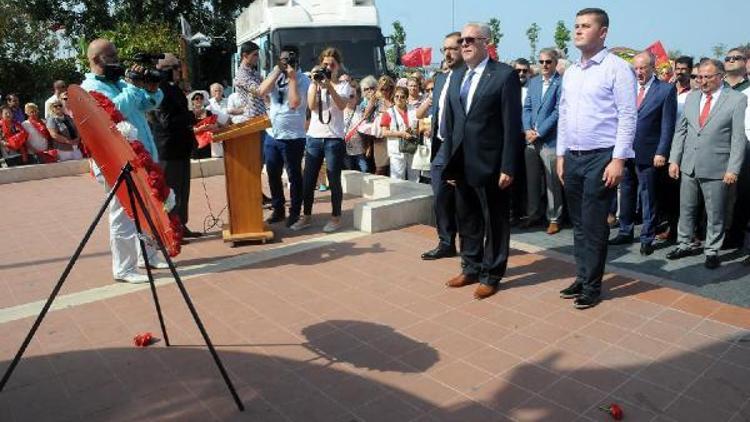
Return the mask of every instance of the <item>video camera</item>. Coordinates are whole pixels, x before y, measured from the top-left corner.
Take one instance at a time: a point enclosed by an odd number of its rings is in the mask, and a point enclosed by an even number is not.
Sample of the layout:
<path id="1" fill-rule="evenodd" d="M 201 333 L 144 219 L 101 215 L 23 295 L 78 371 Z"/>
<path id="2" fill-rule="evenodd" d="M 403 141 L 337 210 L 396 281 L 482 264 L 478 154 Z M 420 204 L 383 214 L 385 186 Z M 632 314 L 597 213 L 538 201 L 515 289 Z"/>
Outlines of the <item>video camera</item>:
<path id="1" fill-rule="evenodd" d="M 149 53 L 137 52 L 129 60 L 129 61 L 142 65 L 144 69 L 142 72 L 138 72 L 128 69 L 125 73 L 125 77 L 126 77 L 133 81 L 148 83 L 160 83 L 163 79 L 162 74 L 159 70 L 155 69 L 155 66 L 158 61 L 165 58 L 165 55 L 161 53 Z"/>

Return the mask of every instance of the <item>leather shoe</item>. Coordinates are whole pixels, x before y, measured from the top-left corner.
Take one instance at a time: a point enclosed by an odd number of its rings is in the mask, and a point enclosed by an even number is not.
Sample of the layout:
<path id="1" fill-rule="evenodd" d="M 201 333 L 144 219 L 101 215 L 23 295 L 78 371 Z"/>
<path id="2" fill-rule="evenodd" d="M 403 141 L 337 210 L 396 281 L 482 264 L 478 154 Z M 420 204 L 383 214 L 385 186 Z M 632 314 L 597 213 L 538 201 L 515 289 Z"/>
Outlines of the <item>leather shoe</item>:
<path id="1" fill-rule="evenodd" d="M 186 227 L 183 227 L 183 238 L 198 238 L 203 236 L 204 234 L 200 232 L 195 232 L 191 230 Z"/>
<path id="2" fill-rule="evenodd" d="M 561 231 L 559 224 L 557 223 L 550 223 L 547 228 L 546 233 L 549 235 L 553 235 Z"/>
<path id="3" fill-rule="evenodd" d="M 574 299 L 580 296 L 583 290 L 582 284 L 575 282 L 568 287 L 560 291 L 560 297 L 564 299 Z"/>
<path id="4" fill-rule="evenodd" d="M 482 283 L 478 286 L 474 292 L 474 298 L 480 300 L 487 298 L 495 294 L 498 289 L 498 285 L 491 285 Z"/>
<path id="5" fill-rule="evenodd" d="M 479 282 L 477 276 L 468 275 L 464 274 L 461 274 L 449 280 L 445 285 L 452 288 L 458 288 L 466 286 L 472 284 Z"/>
<path id="6" fill-rule="evenodd" d="M 718 268 L 720 265 L 720 260 L 718 256 L 719 255 L 709 255 L 707 256 L 706 256 L 704 264 L 705 268 L 713 270 L 714 269 Z"/>
<path id="7" fill-rule="evenodd" d="M 679 259 L 697 254 L 697 250 L 691 249 L 675 248 L 666 255 L 666 259 L 673 260 Z"/>
<path id="8" fill-rule="evenodd" d="M 519 224 L 519 228 L 524 229 L 526 229 L 531 228 L 540 224 L 541 220 L 538 218 L 528 218 L 524 220 Z"/>
<path id="9" fill-rule="evenodd" d="M 619 234 L 614 238 L 609 240 L 609 244 L 612 245 L 625 245 L 633 243 L 633 236 L 631 235 L 627 235 Z"/>
<path id="10" fill-rule="evenodd" d="M 646 256 L 651 255 L 654 251 L 655 250 L 653 245 L 644 243 L 645 244 L 641 244 L 640 250 L 640 254 L 644 256 Z"/>
<path id="11" fill-rule="evenodd" d="M 596 306 L 601 300 L 599 296 L 595 297 L 583 294 L 576 298 L 574 302 L 574 307 L 580 310 L 587 309 Z"/>
<path id="12" fill-rule="evenodd" d="M 272 224 L 284 221 L 285 217 L 285 213 L 283 211 L 279 212 L 274 211 L 265 221 L 268 224 Z"/>
<path id="13" fill-rule="evenodd" d="M 435 260 L 448 257 L 452 257 L 456 256 L 456 252 L 455 248 L 443 247 L 439 246 L 426 252 L 421 255 L 421 259 L 426 260 Z"/>

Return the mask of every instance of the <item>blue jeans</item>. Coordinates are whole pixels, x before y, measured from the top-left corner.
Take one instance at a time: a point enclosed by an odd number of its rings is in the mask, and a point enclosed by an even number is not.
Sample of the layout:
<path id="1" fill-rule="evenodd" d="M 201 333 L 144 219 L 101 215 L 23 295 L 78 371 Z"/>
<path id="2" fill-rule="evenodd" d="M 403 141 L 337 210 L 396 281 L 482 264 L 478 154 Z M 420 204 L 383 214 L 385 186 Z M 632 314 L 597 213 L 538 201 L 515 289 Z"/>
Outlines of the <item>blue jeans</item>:
<path id="1" fill-rule="evenodd" d="M 325 158 L 327 165 L 327 174 L 329 185 L 331 192 L 332 214 L 334 217 L 341 216 L 341 206 L 343 197 L 341 181 L 341 173 L 344 163 L 346 152 L 344 141 L 339 138 L 318 138 L 308 137 L 305 152 L 304 185 L 304 197 L 303 201 L 304 209 L 304 215 L 311 216 L 318 175 Z"/>
<path id="2" fill-rule="evenodd" d="M 348 155 L 345 157 L 346 167 L 349 170 L 357 170 L 363 173 L 368 173 L 368 165 L 366 157 L 362 154 L 358 154 L 356 155 Z"/>
<path id="3" fill-rule="evenodd" d="M 290 216 L 294 217 L 299 216 L 302 203 L 303 191 L 303 180 L 301 166 L 302 159 L 305 149 L 305 138 L 291 139 L 275 139 L 267 134 L 263 146 L 269 185 L 272 199 L 272 206 L 275 213 L 283 213 L 285 201 L 282 179 L 282 170 L 286 167 L 290 188 Z"/>

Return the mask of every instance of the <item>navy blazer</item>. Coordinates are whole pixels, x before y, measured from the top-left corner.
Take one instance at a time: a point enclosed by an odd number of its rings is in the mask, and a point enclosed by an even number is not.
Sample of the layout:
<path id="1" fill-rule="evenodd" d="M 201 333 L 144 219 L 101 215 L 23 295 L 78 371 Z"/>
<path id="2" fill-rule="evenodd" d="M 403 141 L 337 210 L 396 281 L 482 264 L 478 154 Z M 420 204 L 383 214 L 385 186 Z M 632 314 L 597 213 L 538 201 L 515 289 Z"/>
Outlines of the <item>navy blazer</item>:
<path id="1" fill-rule="evenodd" d="M 677 93 L 674 85 L 661 81 L 657 78 L 652 83 L 637 111 L 637 123 L 633 147 L 635 152 L 635 162 L 640 165 L 653 165 L 654 155 L 661 155 L 668 159 L 670 154 L 671 145 L 675 129 L 677 108 Z"/>
<path id="2" fill-rule="evenodd" d="M 431 122 L 431 159 L 433 163 L 443 165 L 447 162 L 445 155 L 441 154 L 438 158 L 438 153 L 440 149 L 442 142 L 437 136 L 439 124 L 439 105 L 440 95 L 446 82 L 448 75 L 447 73 L 440 73 L 435 78 L 433 87 L 431 108 L 430 113 L 432 117 Z"/>
<path id="3" fill-rule="evenodd" d="M 532 78 L 528 83 L 528 88 L 526 97 L 524 103 L 522 119 L 524 131 L 536 128 L 539 135 L 539 139 L 545 146 L 554 148 L 556 144 L 558 116 L 558 108 L 561 95 L 562 77 L 556 72 L 551 79 L 550 85 L 542 98 L 543 79 L 541 75 Z"/>
<path id="4" fill-rule="evenodd" d="M 451 77 L 445 109 L 446 136 L 443 147 L 448 160 L 442 175 L 445 180 L 464 180 L 468 185 L 476 187 L 498 182 L 498 177 L 501 172 L 511 176 L 515 176 L 518 163 L 523 160 L 523 148 L 521 114 L 521 86 L 516 72 L 508 65 L 490 59 L 477 84 L 470 110 L 466 113 L 460 99 L 460 90 L 467 67 L 456 69 Z"/>

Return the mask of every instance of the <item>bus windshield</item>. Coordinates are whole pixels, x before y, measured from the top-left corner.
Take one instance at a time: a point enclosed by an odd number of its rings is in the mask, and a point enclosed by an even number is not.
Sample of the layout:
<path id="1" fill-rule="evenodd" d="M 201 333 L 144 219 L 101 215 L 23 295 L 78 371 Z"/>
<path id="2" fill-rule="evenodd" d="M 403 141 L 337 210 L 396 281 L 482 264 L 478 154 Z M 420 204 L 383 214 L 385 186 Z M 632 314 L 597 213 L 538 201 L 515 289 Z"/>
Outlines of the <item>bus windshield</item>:
<path id="1" fill-rule="evenodd" d="M 342 53 L 344 66 L 351 75 L 356 78 L 361 78 L 367 75 L 379 76 L 386 72 L 385 57 L 383 51 L 384 41 L 379 28 L 375 27 L 319 27 L 315 28 L 284 28 L 273 31 L 272 40 L 276 55 L 282 46 L 289 45 L 297 46 L 300 51 L 299 63 L 302 71 L 308 71 L 317 64 L 317 58 L 321 51 L 328 47 L 335 47 Z"/>

